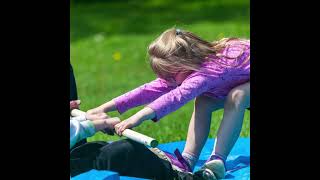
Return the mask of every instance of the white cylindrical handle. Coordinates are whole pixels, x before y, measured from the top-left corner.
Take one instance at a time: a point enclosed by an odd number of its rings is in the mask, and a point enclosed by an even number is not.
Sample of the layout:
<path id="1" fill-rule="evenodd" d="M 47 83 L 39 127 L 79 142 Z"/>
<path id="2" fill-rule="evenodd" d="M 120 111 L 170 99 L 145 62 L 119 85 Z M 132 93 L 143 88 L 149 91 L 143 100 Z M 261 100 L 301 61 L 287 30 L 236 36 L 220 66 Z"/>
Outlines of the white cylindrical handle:
<path id="1" fill-rule="evenodd" d="M 142 144 L 150 146 L 154 148 L 155 147 L 158 145 L 158 141 L 152 138 L 142 134 L 134 131 L 130 129 L 125 129 L 127 130 L 124 130 L 122 134 L 126 137 Z"/>

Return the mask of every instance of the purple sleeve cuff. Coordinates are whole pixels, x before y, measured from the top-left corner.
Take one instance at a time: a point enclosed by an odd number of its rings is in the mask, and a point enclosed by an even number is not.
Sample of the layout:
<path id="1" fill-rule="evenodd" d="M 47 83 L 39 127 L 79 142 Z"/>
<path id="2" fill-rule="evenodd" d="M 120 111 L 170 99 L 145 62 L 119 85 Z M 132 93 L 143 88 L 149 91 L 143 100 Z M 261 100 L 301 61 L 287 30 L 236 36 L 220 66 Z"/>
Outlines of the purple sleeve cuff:
<path id="1" fill-rule="evenodd" d="M 157 110 L 160 108 L 158 107 L 153 103 L 150 104 L 145 107 L 148 107 L 152 109 L 155 113 L 155 117 L 151 119 L 153 122 L 158 122 L 164 115 L 158 112 L 161 112 Z"/>
<path id="2" fill-rule="evenodd" d="M 115 106 L 117 110 L 120 114 L 122 114 L 128 110 L 129 109 L 125 106 L 125 102 L 126 98 L 122 95 L 122 96 L 117 97 L 112 100 L 115 102 Z"/>

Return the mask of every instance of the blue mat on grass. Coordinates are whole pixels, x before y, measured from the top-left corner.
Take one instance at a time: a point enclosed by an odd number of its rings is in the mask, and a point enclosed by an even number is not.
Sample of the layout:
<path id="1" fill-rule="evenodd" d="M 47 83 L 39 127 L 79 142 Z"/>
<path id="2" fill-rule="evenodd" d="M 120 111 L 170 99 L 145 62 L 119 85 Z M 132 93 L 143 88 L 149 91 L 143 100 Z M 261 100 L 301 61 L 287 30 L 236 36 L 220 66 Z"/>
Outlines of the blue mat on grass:
<path id="1" fill-rule="evenodd" d="M 240 180 L 250 180 L 250 138 L 239 138 L 234 147 L 230 153 L 226 162 L 227 172 L 225 179 Z M 85 173 L 79 175 L 75 177 L 71 178 L 71 180 L 144 180 L 141 178 L 129 177 L 123 176 L 119 176 L 119 174 L 115 172 L 107 171 L 102 171 L 92 170 Z M 200 155 L 199 161 L 197 163 L 194 171 L 198 170 L 204 163 L 210 155 L 214 144 L 214 139 L 208 139 Z M 158 147 L 159 149 L 173 153 L 176 148 L 177 148 L 182 152 L 185 145 L 185 141 L 176 142 L 161 144 Z"/>

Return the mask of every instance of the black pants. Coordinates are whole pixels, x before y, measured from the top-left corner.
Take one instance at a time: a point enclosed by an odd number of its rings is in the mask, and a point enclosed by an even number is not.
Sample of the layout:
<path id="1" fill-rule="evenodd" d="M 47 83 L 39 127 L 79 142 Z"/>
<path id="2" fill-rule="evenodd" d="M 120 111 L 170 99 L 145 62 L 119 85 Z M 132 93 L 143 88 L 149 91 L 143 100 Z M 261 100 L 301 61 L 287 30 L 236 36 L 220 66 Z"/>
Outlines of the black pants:
<path id="1" fill-rule="evenodd" d="M 128 139 L 125 139 L 108 144 L 104 142 L 90 142 L 80 146 L 72 150 L 70 156 L 70 172 L 71 176 L 74 176 L 92 169 L 103 170 L 108 170 L 112 171 L 117 172 L 122 176 L 130 176 L 143 178 L 164 180 L 168 180 L 172 179 L 177 176 L 173 170 L 170 163 L 158 157 L 145 146 Z"/>

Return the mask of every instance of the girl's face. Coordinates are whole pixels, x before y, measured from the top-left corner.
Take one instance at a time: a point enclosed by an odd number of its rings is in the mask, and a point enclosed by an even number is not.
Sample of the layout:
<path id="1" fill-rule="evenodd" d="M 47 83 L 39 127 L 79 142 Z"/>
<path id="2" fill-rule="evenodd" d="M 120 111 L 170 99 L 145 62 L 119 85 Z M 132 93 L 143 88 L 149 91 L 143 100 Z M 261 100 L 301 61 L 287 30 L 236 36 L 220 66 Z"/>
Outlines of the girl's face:
<path id="1" fill-rule="evenodd" d="M 163 78 L 167 81 L 168 85 L 173 86 L 177 86 L 182 84 L 182 82 L 193 72 L 179 72 L 170 77 L 165 78 Z"/>
<path id="2" fill-rule="evenodd" d="M 174 80 L 175 78 L 175 82 L 179 85 L 183 83 L 182 82 L 192 73 L 190 72 L 180 72 L 176 74 Z"/>

